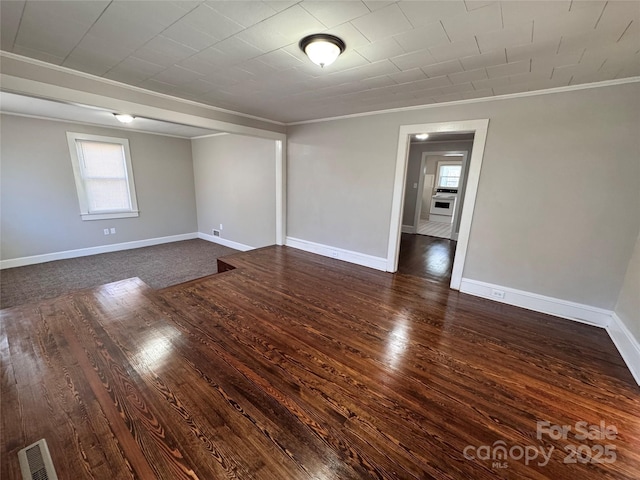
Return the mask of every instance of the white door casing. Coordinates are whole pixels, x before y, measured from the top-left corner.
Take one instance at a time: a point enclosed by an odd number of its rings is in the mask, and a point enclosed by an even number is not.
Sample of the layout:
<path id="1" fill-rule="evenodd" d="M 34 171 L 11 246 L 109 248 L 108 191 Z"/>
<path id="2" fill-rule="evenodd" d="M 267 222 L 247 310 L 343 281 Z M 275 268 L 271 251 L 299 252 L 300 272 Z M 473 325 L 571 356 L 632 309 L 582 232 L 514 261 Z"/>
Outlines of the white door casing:
<path id="1" fill-rule="evenodd" d="M 396 273 L 398 266 L 401 230 L 401 225 L 410 140 L 410 136 L 419 133 L 474 133 L 474 137 L 471 156 L 467 166 L 469 170 L 465 195 L 462 211 L 458 242 L 455 254 L 450 287 L 459 291 L 468 246 L 471 227 L 488 128 L 489 119 L 423 124 L 405 125 L 400 126 L 396 163 L 387 257 L 387 271 Z"/>

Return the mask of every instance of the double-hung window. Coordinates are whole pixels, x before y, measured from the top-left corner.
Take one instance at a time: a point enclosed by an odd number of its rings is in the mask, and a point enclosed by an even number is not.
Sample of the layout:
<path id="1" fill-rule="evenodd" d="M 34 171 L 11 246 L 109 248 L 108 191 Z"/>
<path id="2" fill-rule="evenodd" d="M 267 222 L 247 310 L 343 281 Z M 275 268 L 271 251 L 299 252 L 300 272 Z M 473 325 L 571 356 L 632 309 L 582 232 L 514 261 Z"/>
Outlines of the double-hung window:
<path id="1" fill-rule="evenodd" d="M 67 132 L 68 141 L 75 179 L 82 220 L 95 220 L 134 217 L 138 217 L 138 211 L 128 139 L 99 136 L 79 133 Z"/>
<path id="2" fill-rule="evenodd" d="M 462 166 L 460 162 L 438 162 L 438 178 L 437 187 L 442 188 L 459 188 Z"/>

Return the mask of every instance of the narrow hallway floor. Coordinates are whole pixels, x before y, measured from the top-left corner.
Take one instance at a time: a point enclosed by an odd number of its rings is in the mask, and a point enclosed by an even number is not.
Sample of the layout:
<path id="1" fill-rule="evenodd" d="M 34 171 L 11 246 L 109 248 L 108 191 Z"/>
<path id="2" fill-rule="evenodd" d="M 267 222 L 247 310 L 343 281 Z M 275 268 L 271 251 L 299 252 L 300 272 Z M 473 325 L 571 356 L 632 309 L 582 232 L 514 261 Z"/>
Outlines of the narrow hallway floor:
<path id="1" fill-rule="evenodd" d="M 423 235 L 403 233 L 401 239 L 400 253 L 399 257 L 398 272 L 423 278 L 446 284 L 450 282 L 454 256 L 457 242 L 447 239 L 439 238 Z"/>

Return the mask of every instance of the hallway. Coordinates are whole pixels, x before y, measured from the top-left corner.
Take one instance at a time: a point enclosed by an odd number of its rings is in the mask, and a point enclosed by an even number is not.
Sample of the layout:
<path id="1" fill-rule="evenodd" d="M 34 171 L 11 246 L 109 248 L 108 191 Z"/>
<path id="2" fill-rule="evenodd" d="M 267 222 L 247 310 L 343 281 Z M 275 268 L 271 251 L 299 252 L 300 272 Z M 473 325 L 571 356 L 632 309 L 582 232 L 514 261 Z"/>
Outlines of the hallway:
<path id="1" fill-rule="evenodd" d="M 404 274 L 416 276 L 448 285 L 450 281 L 453 262 L 457 242 L 448 239 L 438 238 L 430 236 L 409 234 L 403 233 L 401 239 L 400 253 L 399 257 L 398 272 Z"/>

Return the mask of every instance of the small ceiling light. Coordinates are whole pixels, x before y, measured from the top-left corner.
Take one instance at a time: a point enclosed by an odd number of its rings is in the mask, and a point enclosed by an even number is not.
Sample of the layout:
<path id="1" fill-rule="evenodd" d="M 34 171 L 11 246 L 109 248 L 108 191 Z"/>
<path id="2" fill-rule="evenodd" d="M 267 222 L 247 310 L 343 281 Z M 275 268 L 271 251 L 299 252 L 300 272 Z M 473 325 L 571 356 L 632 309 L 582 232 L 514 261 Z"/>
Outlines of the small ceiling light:
<path id="1" fill-rule="evenodd" d="M 134 119 L 134 117 L 128 114 L 114 114 L 114 115 L 119 122 L 126 124 L 131 123 Z"/>
<path id="2" fill-rule="evenodd" d="M 426 140 L 429 136 L 430 135 L 425 133 L 423 134 L 419 134 L 415 135 L 415 138 L 418 140 Z"/>
<path id="3" fill-rule="evenodd" d="M 332 64 L 340 54 L 344 52 L 346 45 L 343 40 L 335 36 L 327 34 L 314 34 L 303 38 L 299 43 L 299 47 L 309 58 L 312 62 L 322 67 Z"/>

